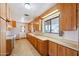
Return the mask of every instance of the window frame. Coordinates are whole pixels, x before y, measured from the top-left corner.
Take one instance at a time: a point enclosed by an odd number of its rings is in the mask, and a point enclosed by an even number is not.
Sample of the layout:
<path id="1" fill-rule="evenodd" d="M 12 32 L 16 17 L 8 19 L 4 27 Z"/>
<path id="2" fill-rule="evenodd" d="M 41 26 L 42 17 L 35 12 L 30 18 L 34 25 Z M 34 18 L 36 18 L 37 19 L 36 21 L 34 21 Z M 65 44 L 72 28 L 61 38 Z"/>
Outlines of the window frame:
<path id="1" fill-rule="evenodd" d="M 45 24 L 46 26 L 45 22 L 49 21 L 51 24 L 51 21 L 50 20 L 46 20 L 44 23 L 44 33 L 45 31 Z M 49 31 L 50 32 L 45 32 L 48 33 L 52 32 L 50 31 L 51 29 Z M 51 27 L 51 26 L 50 25 L 50 27 Z"/>
<path id="2" fill-rule="evenodd" d="M 44 32 L 47 33 L 59 34 L 60 32 L 60 15 L 59 15 L 57 16 L 56 16 L 45 21 L 44 22 Z M 52 28 L 51 21 L 56 18 L 59 18 L 59 33 L 51 32 L 52 31 L 51 28 Z M 46 21 L 50 21 L 50 32 L 45 32 L 45 22 L 48 22 Z"/>

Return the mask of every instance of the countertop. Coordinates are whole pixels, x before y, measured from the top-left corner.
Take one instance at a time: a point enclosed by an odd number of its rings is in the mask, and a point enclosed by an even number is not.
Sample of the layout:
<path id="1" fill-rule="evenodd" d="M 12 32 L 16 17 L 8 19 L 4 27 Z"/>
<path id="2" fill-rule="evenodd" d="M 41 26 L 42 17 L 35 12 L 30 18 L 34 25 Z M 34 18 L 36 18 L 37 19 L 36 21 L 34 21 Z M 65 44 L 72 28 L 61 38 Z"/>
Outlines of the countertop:
<path id="1" fill-rule="evenodd" d="M 51 41 L 56 43 L 70 48 L 78 51 L 78 44 L 77 43 L 79 42 L 72 42 L 67 40 L 57 39 L 59 38 L 55 39 L 57 38 L 51 38 L 44 36 L 40 35 L 36 35 L 32 33 L 29 33 L 27 34 L 35 37 L 39 39 L 44 41 L 47 40 Z"/>
<path id="2" fill-rule="evenodd" d="M 6 40 L 11 40 L 15 38 L 13 35 L 9 35 L 11 36 L 6 36 Z"/>

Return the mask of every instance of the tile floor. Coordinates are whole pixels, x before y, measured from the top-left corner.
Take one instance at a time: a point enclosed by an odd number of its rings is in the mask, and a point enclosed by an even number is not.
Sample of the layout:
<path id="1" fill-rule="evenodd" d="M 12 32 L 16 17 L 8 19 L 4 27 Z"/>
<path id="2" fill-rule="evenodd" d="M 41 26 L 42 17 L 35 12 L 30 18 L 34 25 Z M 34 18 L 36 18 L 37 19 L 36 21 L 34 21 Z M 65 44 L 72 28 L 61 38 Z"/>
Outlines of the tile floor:
<path id="1" fill-rule="evenodd" d="M 11 56 L 40 56 L 40 55 L 36 50 L 30 43 L 27 39 L 19 39 L 21 40 L 16 40 L 15 44 L 15 48 L 13 50 L 11 54 Z"/>

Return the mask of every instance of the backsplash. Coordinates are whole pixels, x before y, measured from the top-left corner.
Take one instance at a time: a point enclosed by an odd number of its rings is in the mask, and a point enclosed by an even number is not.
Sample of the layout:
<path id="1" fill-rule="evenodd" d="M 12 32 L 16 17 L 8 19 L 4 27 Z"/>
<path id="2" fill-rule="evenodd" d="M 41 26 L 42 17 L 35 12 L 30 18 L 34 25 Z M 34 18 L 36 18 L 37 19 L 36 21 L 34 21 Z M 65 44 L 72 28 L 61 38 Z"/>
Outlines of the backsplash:
<path id="1" fill-rule="evenodd" d="M 59 34 L 47 33 L 41 32 L 43 33 L 39 32 L 33 32 L 34 34 L 39 35 L 45 36 L 51 38 L 57 39 L 61 39 L 61 41 L 66 40 L 71 41 L 76 43 L 77 41 L 78 43 L 78 30 L 74 31 L 65 31 L 63 36 L 59 36 Z"/>

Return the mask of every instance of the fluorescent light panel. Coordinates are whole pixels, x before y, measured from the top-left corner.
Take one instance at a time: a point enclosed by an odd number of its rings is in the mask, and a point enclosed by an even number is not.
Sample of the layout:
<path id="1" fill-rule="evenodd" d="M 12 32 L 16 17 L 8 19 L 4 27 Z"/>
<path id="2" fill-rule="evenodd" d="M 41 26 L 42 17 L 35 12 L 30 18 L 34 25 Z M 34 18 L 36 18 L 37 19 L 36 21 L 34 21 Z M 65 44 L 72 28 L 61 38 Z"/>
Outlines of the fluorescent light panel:
<path id="1" fill-rule="evenodd" d="M 57 10 L 56 10 L 52 12 L 41 18 L 45 18 L 59 11 Z"/>

